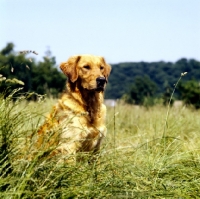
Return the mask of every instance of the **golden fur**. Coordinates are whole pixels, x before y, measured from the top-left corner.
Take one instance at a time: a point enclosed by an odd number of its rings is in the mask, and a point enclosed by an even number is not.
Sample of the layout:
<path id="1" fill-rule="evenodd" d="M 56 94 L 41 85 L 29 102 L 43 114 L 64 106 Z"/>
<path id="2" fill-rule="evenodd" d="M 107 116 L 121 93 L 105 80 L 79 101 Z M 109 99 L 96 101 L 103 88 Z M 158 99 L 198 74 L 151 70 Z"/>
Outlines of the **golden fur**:
<path id="1" fill-rule="evenodd" d="M 106 108 L 103 102 L 103 96 L 104 90 L 111 68 L 105 61 L 103 57 L 90 55 L 77 55 L 69 58 L 67 62 L 61 63 L 60 67 L 64 74 L 68 77 L 67 90 L 58 101 L 50 115 L 44 124 L 38 131 L 38 139 L 37 146 L 40 147 L 42 146 L 49 147 L 56 143 L 55 149 L 53 153 L 62 153 L 63 155 L 74 154 L 77 152 L 81 152 L 98 151 L 102 140 L 106 135 L 106 128 L 105 124 L 106 114 Z M 98 78 L 105 79 L 105 85 L 104 82 L 98 88 Z M 50 135 L 52 131 L 56 131 L 56 134 Z M 50 138 L 46 140 L 45 136 L 50 136 Z"/>

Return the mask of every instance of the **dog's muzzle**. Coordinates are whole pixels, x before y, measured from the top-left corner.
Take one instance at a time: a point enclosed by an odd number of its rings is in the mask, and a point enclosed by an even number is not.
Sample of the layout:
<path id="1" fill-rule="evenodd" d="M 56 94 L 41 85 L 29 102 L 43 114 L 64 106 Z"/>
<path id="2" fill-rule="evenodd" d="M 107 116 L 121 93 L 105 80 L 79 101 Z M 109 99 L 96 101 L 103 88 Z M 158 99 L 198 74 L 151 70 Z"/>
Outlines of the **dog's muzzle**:
<path id="1" fill-rule="evenodd" d="M 104 91 L 104 86 L 106 82 L 107 84 L 107 81 L 105 77 L 99 77 L 96 79 L 97 85 L 97 86 L 96 90 L 99 91 Z"/>

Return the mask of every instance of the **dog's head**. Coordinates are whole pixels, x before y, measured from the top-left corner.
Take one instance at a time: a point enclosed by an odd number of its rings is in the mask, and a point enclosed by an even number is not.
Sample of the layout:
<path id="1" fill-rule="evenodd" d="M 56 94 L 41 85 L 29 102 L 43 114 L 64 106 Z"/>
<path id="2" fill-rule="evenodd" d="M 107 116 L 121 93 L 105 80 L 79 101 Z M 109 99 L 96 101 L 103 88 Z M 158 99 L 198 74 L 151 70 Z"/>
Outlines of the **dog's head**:
<path id="1" fill-rule="evenodd" d="M 79 55 L 71 57 L 70 57 L 67 62 L 65 62 L 61 63 L 60 67 L 64 74 L 68 77 L 68 81 L 74 83 L 79 80 L 82 87 L 85 89 L 89 90 L 104 91 L 105 86 L 107 82 L 108 77 L 110 73 L 111 69 L 110 65 L 106 63 L 103 57 L 90 55 Z"/>

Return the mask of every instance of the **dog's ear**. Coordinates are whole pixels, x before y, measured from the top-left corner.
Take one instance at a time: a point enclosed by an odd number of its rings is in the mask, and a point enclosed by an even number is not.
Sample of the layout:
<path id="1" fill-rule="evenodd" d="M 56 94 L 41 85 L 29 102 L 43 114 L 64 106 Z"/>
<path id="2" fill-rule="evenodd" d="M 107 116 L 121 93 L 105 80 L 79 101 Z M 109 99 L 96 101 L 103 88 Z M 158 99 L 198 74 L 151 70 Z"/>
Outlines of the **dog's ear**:
<path id="1" fill-rule="evenodd" d="M 64 74 L 68 77 L 70 81 L 74 83 L 78 78 L 78 75 L 77 64 L 80 59 L 81 56 L 73 56 L 69 58 L 67 62 L 65 62 L 61 63 L 60 67 Z"/>
<path id="2" fill-rule="evenodd" d="M 108 77 L 110 74 L 111 70 L 111 66 L 104 61 L 106 60 L 102 57 L 104 65 L 105 65 L 105 67 L 103 75 L 104 75 L 107 80 L 108 78 Z"/>

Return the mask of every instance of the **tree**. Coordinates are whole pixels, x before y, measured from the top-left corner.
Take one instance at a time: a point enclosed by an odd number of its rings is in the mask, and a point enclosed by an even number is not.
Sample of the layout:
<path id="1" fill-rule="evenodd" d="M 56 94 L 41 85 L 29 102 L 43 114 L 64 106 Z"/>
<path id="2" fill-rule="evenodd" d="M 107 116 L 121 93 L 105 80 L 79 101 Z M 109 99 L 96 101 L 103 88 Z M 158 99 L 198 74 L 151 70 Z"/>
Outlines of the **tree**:
<path id="1" fill-rule="evenodd" d="M 171 97 L 173 90 L 168 83 L 168 82 L 163 83 L 165 84 L 165 90 L 162 96 L 163 101 L 163 105 L 166 106 L 169 104 L 170 101 L 170 105 L 171 107 L 174 103 L 174 99 L 173 96 Z"/>
<path id="2" fill-rule="evenodd" d="M 35 92 L 39 94 L 45 94 L 56 97 L 63 91 L 65 85 L 66 79 L 63 73 L 58 70 L 56 66 L 55 57 L 52 57 L 50 51 L 47 52 L 47 56 L 45 56 L 43 61 L 38 63 L 32 58 L 26 58 L 27 52 L 31 53 L 35 51 L 24 51 L 26 53 L 15 53 L 13 47 L 14 49 L 14 44 L 8 42 L 7 46 L 0 51 L 0 73 L 2 77 L 7 78 L 3 82 L 1 77 L 0 82 L 0 92 L 6 92 L 7 96 L 11 92 L 16 88 L 23 87 L 23 92 Z"/>
<path id="3" fill-rule="evenodd" d="M 136 77 L 132 86 L 130 90 L 126 101 L 129 103 L 133 103 L 137 105 L 144 105 L 144 103 L 148 103 L 146 102 L 152 103 L 152 99 L 156 91 L 157 87 L 155 83 L 147 76 L 145 75 L 144 77 L 140 76 Z"/>
<path id="4" fill-rule="evenodd" d="M 108 85 L 109 85 L 106 90 L 106 98 L 120 98 L 126 93 L 130 90 L 130 87 L 134 79 L 138 76 L 148 75 L 155 84 L 156 82 L 157 86 L 156 95 L 161 95 L 165 92 L 166 88 L 165 82 L 168 82 L 169 87 L 172 88 L 180 76 L 180 74 L 184 72 L 188 72 L 187 76 L 183 77 L 185 78 L 180 81 L 187 81 L 193 78 L 200 81 L 200 62 L 196 60 L 192 59 L 187 59 L 183 58 L 175 62 L 166 62 L 162 61 L 158 62 L 128 62 L 124 63 L 112 64 L 112 69 L 111 74 L 109 78 Z M 177 95 L 174 96 L 177 97 Z"/>
<path id="5" fill-rule="evenodd" d="M 29 69 L 32 68 L 33 63 L 26 59 L 24 55 L 19 55 L 21 54 L 16 55 L 14 52 L 13 47 L 14 49 L 14 44 L 8 42 L 7 46 L 0 51 L 0 74 L 6 78 L 6 80 L 1 82 L 0 89 L 1 92 L 5 92 L 8 94 L 7 95 L 11 92 L 16 88 L 23 87 L 23 91 L 25 92 L 29 91 L 29 90 L 31 86 L 31 73 L 27 68 L 26 66 L 29 65 Z M 20 84 L 16 83 L 18 82 L 22 82 Z"/>
<path id="6" fill-rule="evenodd" d="M 8 43 L 5 48 L 3 48 L 0 52 L 2 55 L 6 55 L 10 54 L 13 50 L 14 48 L 14 44 L 12 43 Z"/>
<path id="7" fill-rule="evenodd" d="M 65 85 L 66 79 L 65 75 L 59 71 L 57 69 L 55 63 L 55 57 L 44 57 L 43 60 L 44 58 L 43 62 L 39 62 L 32 70 L 32 85 L 31 90 L 40 94 L 45 94 L 50 95 L 54 97 L 57 97 L 58 94 L 62 92 Z"/>
<path id="8" fill-rule="evenodd" d="M 181 98 L 184 102 L 184 103 L 188 105 L 192 105 L 197 109 L 199 109 L 200 107 L 200 82 L 197 81 L 193 79 L 193 80 L 188 81 L 185 83 L 180 83 L 178 87 L 178 91 L 180 92 Z"/>

